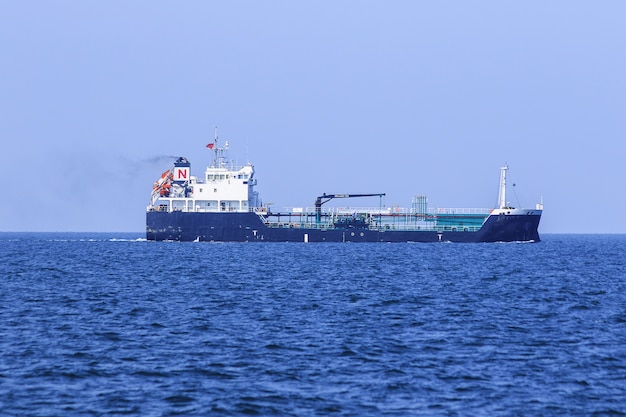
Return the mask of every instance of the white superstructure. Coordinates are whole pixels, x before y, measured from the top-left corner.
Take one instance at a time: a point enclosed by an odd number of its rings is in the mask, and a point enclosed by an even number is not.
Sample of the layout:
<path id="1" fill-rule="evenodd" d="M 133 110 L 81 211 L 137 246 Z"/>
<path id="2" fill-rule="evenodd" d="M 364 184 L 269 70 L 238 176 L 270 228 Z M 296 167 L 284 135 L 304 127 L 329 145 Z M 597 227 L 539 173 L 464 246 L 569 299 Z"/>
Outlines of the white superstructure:
<path id="1" fill-rule="evenodd" d="M 254 189 L 256 182 L 253 165 L 237 166 L 231 161 L 226 161 L 226 153 L 228 149 L 228 141 L 222 149 L 217 146 L 217 138 L 206 147 L 214 152 L 213 161 L 208 165 L 202 178 L 191 175 L 190 163 L 184 158 L 178 158 L 172 169 L 163 173 L 160 179 L 154 185 L 148 210 L 196 212 L 247 212 L 261 206 L 258 194 Z"/>

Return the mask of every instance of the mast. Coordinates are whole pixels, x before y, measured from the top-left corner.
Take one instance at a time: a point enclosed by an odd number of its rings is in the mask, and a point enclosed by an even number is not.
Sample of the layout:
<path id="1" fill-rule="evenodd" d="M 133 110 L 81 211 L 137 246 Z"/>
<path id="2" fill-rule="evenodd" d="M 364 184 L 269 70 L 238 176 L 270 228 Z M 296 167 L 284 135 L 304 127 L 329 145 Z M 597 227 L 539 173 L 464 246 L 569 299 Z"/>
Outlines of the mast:
<path id="1" fill-rule="evenodd" d="M 229 144 L 226 140 L 225 145 L 223 148 L 219 148 L 217 144 L 218 140 L 217 127 L 215 127 L 214 140 L 213 142 L 208 144 L 206 147 L 214 152 L 213 163 L 209 166 L 212 168 L 224 168 L 226 165 L 225 156 L 225 152 L 227 152 L 229 148 Z"/>
<path id="2" fill-rule="evenodd" d="M 502 209 L 506 207 L 507 206 L 506 199 L 506 172 L 508 169 L 508 165 L 506 164 L 501 168 L 500 177 L 499 191 L 498 202 L 498 208 Z"/>

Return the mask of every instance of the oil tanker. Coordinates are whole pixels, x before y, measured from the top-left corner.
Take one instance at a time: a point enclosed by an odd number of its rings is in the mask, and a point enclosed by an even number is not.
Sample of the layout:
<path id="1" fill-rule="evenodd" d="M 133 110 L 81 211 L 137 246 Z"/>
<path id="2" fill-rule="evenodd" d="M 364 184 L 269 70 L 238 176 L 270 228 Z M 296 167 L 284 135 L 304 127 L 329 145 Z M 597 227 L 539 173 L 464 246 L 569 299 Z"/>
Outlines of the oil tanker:
<path id="1" fill-rule="evenodd" d="M 506 200 L 508 165 L 501 167 L 498 201 L 497 207 L 491 209 L 471 208 L 430 208 L 426 196 L 413 196 L 409 208 L 388 207 L 384 206 L 384 193 L 351 194 L 347 193 L 323 194 L 316 197 L 311 207 L 293 207 L 278 211 L 263 205 L 256 189 L 257 181 L 253 164 L 238 166 L 227 159 L 228 142 L 219 148 L 217 136 L 207 147 L 214 155 L 202 177 L 192 175 L 190 162 L 184 157 L 178 158 L 170 169 L 164 171 L 154 184 L 146 214 L 146 239 L 156 241 L 272 242 L 540 242 L 538 229 L 544 205 L 540 202 L 533 208 L 514 208 Z M 328 202 L 335 199 L 350 199 L 362 197 L 379 197 L 378 207 L 359 208 L 323 207 Z"/>

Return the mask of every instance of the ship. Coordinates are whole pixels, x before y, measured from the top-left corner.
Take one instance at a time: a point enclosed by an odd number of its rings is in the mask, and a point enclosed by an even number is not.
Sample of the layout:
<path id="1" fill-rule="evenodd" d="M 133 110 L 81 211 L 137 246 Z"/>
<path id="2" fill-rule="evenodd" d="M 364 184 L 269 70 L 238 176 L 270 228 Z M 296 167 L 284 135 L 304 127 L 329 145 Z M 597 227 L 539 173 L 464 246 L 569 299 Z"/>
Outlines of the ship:
<path id="1" fill-rule="evenodd" d="M 202 177 L 192 175 L 190 162 L 184 157 L 177 158 L 171 168 L 164 171 L 154 184 L 146 214 L 146 239 L 152 241 L 270 242 L 540 242 L 538 230 L 544 202 L 536 204 L 534 208 L 516 208 L 506 201 L 508 165 L 501 166 L 497 206 L 491 209 L 473 208 L 429 208 L 428 197 L 421 195 L 413 196 L 409 208 L 387 207 L 384 203 L 385 193 L 322 193 L 314 199 L 311 207 L 292 207 L 281 210 L 272 209 L 270 205 L 263 205 L 258 193 L 254 167 L 251 163 L 241 166 L 227 159 L 228 141 L 219 148 L 217 135 L 206 147 L 214 154 Z M 359 208 L 323 206 L 331 200 L 361 198 L 378 197 L 378 207 Z"/>

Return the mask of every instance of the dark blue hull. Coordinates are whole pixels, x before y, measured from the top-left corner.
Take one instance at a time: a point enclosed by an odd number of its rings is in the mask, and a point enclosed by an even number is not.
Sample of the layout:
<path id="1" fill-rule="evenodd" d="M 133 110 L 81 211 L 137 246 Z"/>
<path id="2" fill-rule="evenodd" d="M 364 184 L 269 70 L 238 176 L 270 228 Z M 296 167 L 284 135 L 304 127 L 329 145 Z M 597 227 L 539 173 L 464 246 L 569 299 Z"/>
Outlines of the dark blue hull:
<path id="1" fill-rule="evenodd" d="M 257 241 L 280 242 L 444 242 L 487 242 L 540 241 L 538 230 L 541 215 L 509 215 L 489 216 L 481 228 L 476 231 L 449 230 L 437 231 L 413 230 L 374 230 L 366 228 L 341 228 L 323 229 L 288 227 L 275 228 L 267 226 L 256 213 L 210 213 L 149 211 L 147 215 L 146 228 L 146 236 L 147 240 L 202 241 L 223 241 L 240 242 Z"/>

